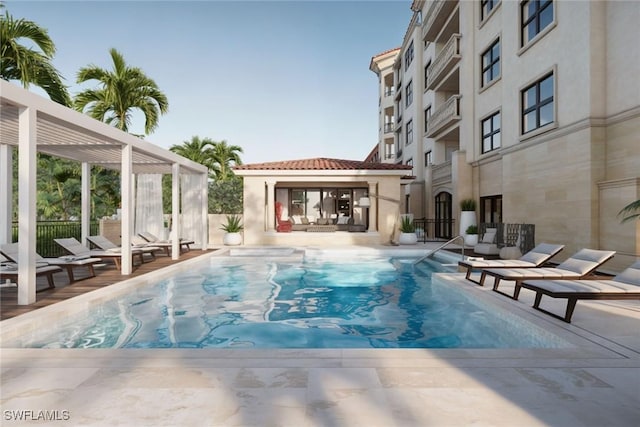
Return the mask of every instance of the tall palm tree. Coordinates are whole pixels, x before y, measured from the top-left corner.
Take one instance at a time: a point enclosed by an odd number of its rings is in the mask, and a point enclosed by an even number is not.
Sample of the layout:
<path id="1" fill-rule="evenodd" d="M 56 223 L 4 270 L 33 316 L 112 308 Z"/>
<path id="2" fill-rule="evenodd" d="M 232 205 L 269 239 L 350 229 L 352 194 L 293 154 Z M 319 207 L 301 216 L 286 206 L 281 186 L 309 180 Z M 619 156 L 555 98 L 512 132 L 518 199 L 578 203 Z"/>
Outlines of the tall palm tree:
<path id="1" fill-rule="evenodd" d="M 623 223 L 631 220 L 636 219 L 640 220 L 640 200 L 637 200 L 624 207 L 619 213 L 618 215 L 626 215 L 622 220 Z"/>
<path id="2" fill-rule="evenodd" d="M 91 80 L 99 81 L 99 87 L 95 89 L 88 89 L 77 94 L 74 100 L 75 106 L 78 111 L 85 112 L 95 119 L 103 121 L 128 133 L 131 124 L 132 114 L 135 109 L 141 110 L 145 117 L 145 124 L 144 131 L 146 135 L 152 133 L 158 125 L 159 115 L 168 112 L 168 101 L 166 95 L 160 91 L 156 83 L 143 72 L 140 68 L 128 66 L 123 57 L 115 48 L 109 50 L 113 63 L 113 71 L 106 70 L 93 65 L 81 68 L 78 72 L 77 83 L 81 83 Z"/>
<path id="3" fill-rule="evenodd" d="M 54 68 L 51 62 L 55 52 L 55 46 L 46 29 L 42 28 L 32 21 L 24 19 L 15 19 L 7 12 L 0 16 L 0 78 L 8 81 L 13 80 L 20 81 L 26 89 L 32 84 L 42 88 L 53 101 L 70 107 L 72 102 L 62 78 L 58 71 Z M 21 44 L 21 40 L 28 40 L 39 49 L 39 51 Z"/>
<path id="4" fill-rule="evenodd" d="M 239 146 L 235 145 L 228 145 L 226 140 L 218 142 L 214 142 L 213 147 L 213 152 L 212 156 L 214 173 L 216 177 L 216 180 L 224 181 L 233 177 L 234 175 L 231 169 L 232 163 L 236 165 L 241 165 L 242 163 L 239 153 L 243 153 L 243 149 Z"/>

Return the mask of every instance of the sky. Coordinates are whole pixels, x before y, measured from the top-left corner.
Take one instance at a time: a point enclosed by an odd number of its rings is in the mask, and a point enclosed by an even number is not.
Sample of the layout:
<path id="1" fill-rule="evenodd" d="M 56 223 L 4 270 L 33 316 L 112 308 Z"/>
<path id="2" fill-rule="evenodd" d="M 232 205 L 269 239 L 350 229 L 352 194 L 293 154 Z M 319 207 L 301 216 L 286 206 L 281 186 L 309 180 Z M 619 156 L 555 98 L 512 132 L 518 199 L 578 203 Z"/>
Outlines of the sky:
<path id="1" fill-rule="evenodd" d="M 77 70 L 90 64 L 111 70 L 110 48 L 118 49 L 129 66 L 141 68 L 168 97 L 170 112 L 160 117 L 158 128 L 146 140 L 165 148 L 190 140 L 192 136 L 226 141 L 243 149 L 242 162 L 250 163 L 321 157 L 363 160 L 376 144 L 378 137 L 378 78 L 369 68 L 372 56 L 401 45 L 411 17 L 410 1 L 406 0 L 234 1 L 38 1 L 5 1 L 6 10 L 16 18 L 28 19 L 47 29 L 56 46 L 53 63 L 64 78 L 72 96 L 84 89 L 96 87 L 96 82 L 76 83 Z M 143 118 L 137 114 L 129 132 L 143 135 Z"/>

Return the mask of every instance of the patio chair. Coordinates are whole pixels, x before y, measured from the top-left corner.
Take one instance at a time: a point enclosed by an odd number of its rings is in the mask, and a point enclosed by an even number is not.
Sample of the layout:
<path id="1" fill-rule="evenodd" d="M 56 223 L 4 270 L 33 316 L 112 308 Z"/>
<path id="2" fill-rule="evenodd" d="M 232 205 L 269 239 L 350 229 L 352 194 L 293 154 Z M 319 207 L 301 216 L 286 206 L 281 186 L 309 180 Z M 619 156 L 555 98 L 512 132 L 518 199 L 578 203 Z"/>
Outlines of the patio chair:
<path id="1" fill-rule="evenodd" d="M 99 249 L 105 251 L 110 252 L 121 253 L 121 247 L 117 245 L 105 237 L 100 235 L 93 236 L 88 236 L 87 239 L 90 243 Z M 162 251 L 164 250 L 159 247 L 145 244 L 138 245 L 131 243 L 135 251 L 142 251 L 143 255 L 149 255 L 155 260 L 155 252 Z"/>
<path id="2" fill-rule="evenodd" d="M 592 274 L 595 270 L 615 255 L 615 251 L 607 251 L 587 249 L 583 249 L 578 252 L 554 268 L 491 268 L 483 271 L 488 275 L 494 277 L 493 290 L 497 292 L 517 300 L 519 296 L 520 290 L 524 281 L 540 279 L 550 280 L 561 279 L 582 279 L 587 277 Z M 515 281 L 515 287 L 513 296 L 499 290 L 498 289 L 501 280 Z"/>
<path id="3" fill-rule="evenodd" d="M 68 253 L 79 259 L 85 259 L 95 257 L 106 259 L 113 261 L 117 269 L 121 269 L 121 264 L 122 254 L 114 251 L 91 250 L 82 244 L 75 238 L 62 238 L 53 240 Z M 134 262 L 136 258 L 140 260 L 140 263 L 144 263 L 143 254 L 140 250 L 132 249 L 132 262 Z"/>
<path id="4" fill-rule="evenodd" d="M 457 262 L 460 267 L 466 268 L 466 274 L 465 278 L 483 287 L 486 277 L 485 269 L 490 268 L 533 268 L 540 267 L 546 263 L 563 249 L 564 245 L 541 243 L 518 259 L 512 260 L 464 260 Z M 474 269 L 482 270 L 480 279 L 479 281 L 473 280 L 470 276 Z"/>
<path id="5" fill-rule="evenodd" d="M 44 258 L 36 253 L 36 264 L 57 266 L 66 269 L 70 284 L 76 281 L 74 269 L 80 267 L 87 267 L 89 274 L 86 278 L 95 277 L 95 272 L 94 265 L 103 261 L 99 258 L 91 258 L 76 259 L 72 257 L 48 258 Z M 18 263 L 18 243 L 0 245 L 0 253 L 13 262 Z"/>
<path id="6" fill-rule="evenodd" d="M 159 238 L 153 234 L 149 232 L 141 232 L 137 234 L 149 243 L 153 244 L 154 246 L 159 247 L 165 251 L 166 255 L 169 255 L 170 249 L 172 245 L 172 241 L 168 240 L 163 240 Z M 185 248 L 185 252 L 190 250 L 190 245 L 196 243 L 192 240 L 188 240 L 181 238 L 179 239 L 180 245 L 180 249 Z"/>
<path id="7" fill-rule="evenodd" d="M 18 264 L 7 257 L 0 255 L 0 281 L 4 282 L 6 280 L 15 281 L 17 284 L 18 274 Z M 36 262 L 36 277 L 46 276 L 47 280 L 49 286 L 45 289 L 37 290 L 37 292 L 55 288 L 53 274 L 63 271 L 59 267 L 51 266 L 41 262 Z M 15 284 L 10 286 L 16 287 Z"/>
<path id="8" fill-rule="evenodd" d="M 289 220 L 285 220 L 281 219 L 283 211 L 283 206 L 281 202 L 276 202 L 275 205 L 276 223 L 277 221 L 276 230 L 278 232 L 291 232 L 293 227 L 293 223 Z"/>
<path id="9" fill-rule="evenodd" d="M 578 300 L 629 300 L 633 299 L 640 300 L 640 259 L 614 278 L 607 280 L 527 280 L 522 283 L 522 287 L 532 290 L 536 293 L 533 308 L 566 322 L 570 323 L 576 304 Z M 559 298 L 568 299 L 564 317 L 557 315 L 539 307 L 543 294 L 553 298 Z"/>

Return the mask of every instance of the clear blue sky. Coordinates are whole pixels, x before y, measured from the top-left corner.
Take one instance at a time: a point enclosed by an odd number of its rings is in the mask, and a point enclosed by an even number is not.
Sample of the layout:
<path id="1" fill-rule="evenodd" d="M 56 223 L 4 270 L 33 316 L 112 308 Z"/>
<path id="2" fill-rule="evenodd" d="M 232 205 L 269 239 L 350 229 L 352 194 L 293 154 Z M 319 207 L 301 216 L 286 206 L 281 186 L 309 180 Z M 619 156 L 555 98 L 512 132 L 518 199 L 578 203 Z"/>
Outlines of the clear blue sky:
<path id="1" fill-rule="evenodd" d="M 368 154 L 377 141 L 377 116 L 378 106 L 377 77 L 368 68 L 373 55 L 400 45 L 411 17 L 410 0 L 376 1 L 218 1 L 83 1 L 6 1 L 6 8 L 16 18 L 27 18 L 47 29 L 57 48 L 54 64 L 63 76 L 72 96 L 92 84 L 75 85 L 77 69 L 92 64 L 111 70 L 110 47 L 120 51 L 129 65 L 139 67 L 159 85 L 169 99 L 169 113 L 161 117 L 158 129 L 145 139 L 166 148 L 197 136 L 227 141 L 243 148 L 242 160 L 246 163 L 314 157 L 330 157 L 361 160 Z M 130 132 L 143 134 L 143 121 L 138 116 Z"/>

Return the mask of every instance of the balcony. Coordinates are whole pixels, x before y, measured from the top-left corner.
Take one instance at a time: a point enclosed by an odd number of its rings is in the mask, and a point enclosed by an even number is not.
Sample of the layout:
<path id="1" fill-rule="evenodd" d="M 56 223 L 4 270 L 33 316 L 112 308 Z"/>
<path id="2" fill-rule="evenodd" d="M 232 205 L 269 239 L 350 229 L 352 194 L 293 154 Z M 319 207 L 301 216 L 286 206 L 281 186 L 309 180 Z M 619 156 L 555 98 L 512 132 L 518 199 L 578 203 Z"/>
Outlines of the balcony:
<path id="1" fill-rule="evenodd" d="M 429 123 L 429 127 L 427 131 L 427 137 L 433 138 L 451 125 L 460 121 L 460 95 L 454 95 L 448 99 L 442 107 L 438 109 L 430 116 Z"/>
<path id="2" fill-rule="evenodd" d="M 433 187 L 434 186 L 448 184 L 452 182 L 452 164 L 451 160 L 446 162 L 432 166 L 432 179 L 431 183 Z"/>
<path id="3" fill-rule="evenodd" d="M 454 68 L 461 58 L 460 51 L 460 44 L 461 34 L 454 34 L 444 46 L 437 56 L 430 68 L 427 84 L 427 89 L 434 89 L 437 84 L 441 82 L 444 77 Z"/>
<path id="4" fill-rule="evenodd" d="M 395 124 L 393 123 L 385 123 L 384 126 L 384 133 L 393 133 L 395 129 Z"/>
<path id="5" fill-rule="evenodd" d="M 395 88 L 393 87 L 385 87 L 384 90 L 384 97 L 389 97 L 394 95 L 395 93 Z"/>
<path id="6" fill-rule="evenodd" d="M 422 37 L 424 41 L 434 42 L 438 34 L 446 22 L 448 17 L 457 5 L 458 1 L 442 0 L 437 0 L 432 3 L 426 15 L 422 28 Z"/>

